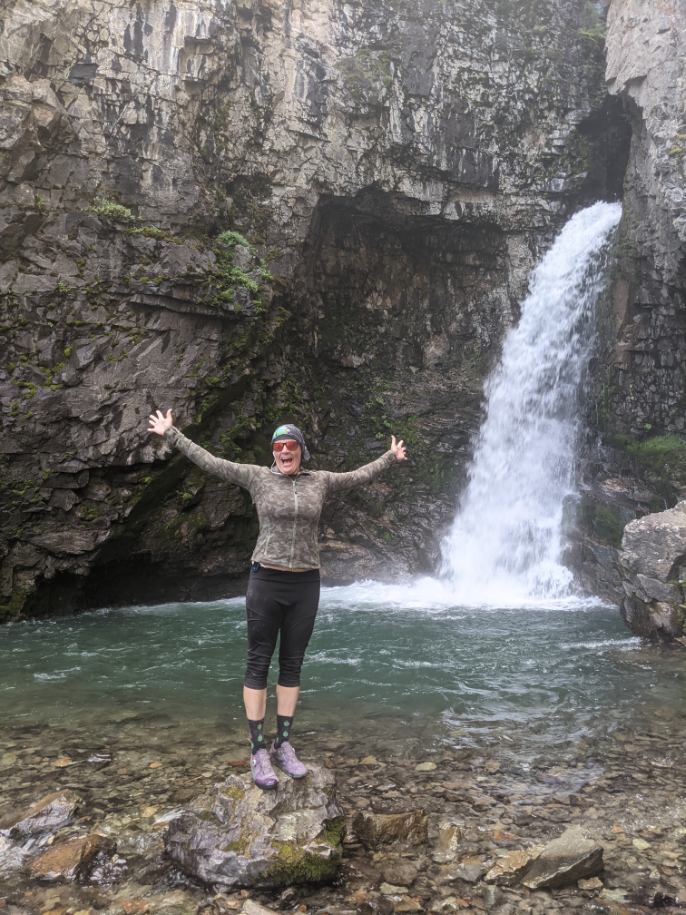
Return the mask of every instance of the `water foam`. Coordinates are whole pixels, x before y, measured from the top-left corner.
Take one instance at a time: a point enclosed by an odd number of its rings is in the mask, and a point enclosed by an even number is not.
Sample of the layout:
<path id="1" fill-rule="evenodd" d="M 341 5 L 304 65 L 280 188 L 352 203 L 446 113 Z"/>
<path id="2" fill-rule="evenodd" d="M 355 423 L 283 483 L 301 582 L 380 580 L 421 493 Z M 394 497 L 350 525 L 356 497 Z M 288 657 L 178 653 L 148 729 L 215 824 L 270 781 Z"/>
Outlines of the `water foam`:
<path id="1" fill-rule="evenodd" d="M 486 385 L 486 417 L 480 431 L 464 493 L 451 530 L 443 542 L 440 575 L 403 583 L 359 582 L 349 586 L 322 590 L 323 608 L 349 607 L 439 610 L 449 608 L 582 610 L 601 605 L 600 599 L 580 592 L 563 560 L 565 515 L 576 493 L 575 469 L 579 431 L 579 389 L 593 346 L 595 308 L 604 285 L 609 239 L 621 216 L 620 204 L 597 203 L 572 216 L 532 275 L 529 293 L 522 304 L 520 321 L 506 335 L 501 360 Z"/>
<path id="2" fill-rule="evenodd" d="M 610 235 L 622 216 L 620 204 L 598 203 L 572 216 L 532 275 L 529 293 L 522 305 L 520 322 L 505 336 L 502 357 L 486 386 L 487 407 L 469 474 L 468 484 L 451 530 L 442 545 L 442 574 L 458 603 L 506 605 L 573 598 L 577 594 L 571 571 L 563 563 L 565 512 L 576 493 L 576 454 L 580 428 L 579 389 L 593 345 L 596 305 L 603 287 Z"/>

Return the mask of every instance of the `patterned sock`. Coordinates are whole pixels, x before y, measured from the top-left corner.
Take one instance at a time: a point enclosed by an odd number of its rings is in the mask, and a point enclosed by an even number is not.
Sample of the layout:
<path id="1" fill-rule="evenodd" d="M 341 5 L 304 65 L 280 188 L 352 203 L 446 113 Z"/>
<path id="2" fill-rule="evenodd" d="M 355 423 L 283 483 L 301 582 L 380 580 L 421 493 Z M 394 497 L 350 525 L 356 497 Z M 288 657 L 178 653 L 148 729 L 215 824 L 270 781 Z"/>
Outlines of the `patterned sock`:
<path id="1" fill-rule="evenodd" d="M 250 732 L 251 750 L 251 754 L 256 754 L 259 750 L 266 749 L 266 746 L 263 732 L 264 726 L 264 719 L 260 720 L 248 720 L 248 723 Z"/>
<path id="2" fill-rule="evenodd" d="M 275 748 L 280 747 L 284 742 L 289 740 L 289 736 L 293 720 L 293 716 L 282 716 L 277 714 L 277 735 L 274 744 Z"/>

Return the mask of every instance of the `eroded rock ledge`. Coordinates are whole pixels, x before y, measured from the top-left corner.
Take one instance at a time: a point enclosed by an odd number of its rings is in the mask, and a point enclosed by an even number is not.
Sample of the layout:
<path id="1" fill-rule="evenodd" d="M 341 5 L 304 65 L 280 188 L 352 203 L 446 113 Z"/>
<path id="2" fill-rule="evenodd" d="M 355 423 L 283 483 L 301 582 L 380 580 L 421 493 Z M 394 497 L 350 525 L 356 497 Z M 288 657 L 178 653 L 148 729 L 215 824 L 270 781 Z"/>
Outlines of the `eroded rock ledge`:
<path id="1" fill-rule="evenodd" d="M 685 607 L 686 565 L 686 501 L 681 501 L 673 509 L 647 515 L 628 524 L 624 531 L 619 558 L 625 596 L 622 606 L 622 615 L 630 629 L 639 636 L 671 642 L 677 641 L 686 645 L 685 631 L 686 617 Z"/>

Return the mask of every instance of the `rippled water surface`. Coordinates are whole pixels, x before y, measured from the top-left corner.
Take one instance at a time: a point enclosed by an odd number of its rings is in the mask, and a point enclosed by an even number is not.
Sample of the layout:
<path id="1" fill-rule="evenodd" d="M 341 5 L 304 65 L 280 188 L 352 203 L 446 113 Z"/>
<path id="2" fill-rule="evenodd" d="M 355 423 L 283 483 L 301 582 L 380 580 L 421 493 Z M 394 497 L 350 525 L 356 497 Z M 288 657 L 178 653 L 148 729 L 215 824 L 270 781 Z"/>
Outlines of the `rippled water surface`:
<path id="1" fill-rule="evenodd" d="M 304 672 L 300 728 L 345 730 L 350 725 L 356 734 L 389 732 L 396 739 L 432 739 L 471 746 L 516 740 L 530 749 L 585 737 L 597 739 L 632 715 L 649 719 L 671 707 L 677 714 L 683 703 L 683 665 L 681 655 L 644 647 L 627 632 L 615 608 L 579 601 L 565 605 L 509 608 L 459 608 L 433 596 L 422 605 L 422 586 L 408 593 L 405 607 L 399 589 L 363 582 L 352 587 L 325 589 Z M 5 726 L 48 724 L 97 728 L 101 722 L 129 714 L 148 717 L 153 732 L 156 719 L 237 731 L 242 728 L 241 690 L 245 647 L 244 603 L 241 599 L 201 604 L 178 604 L 99 611 L 68 619 L 12 624 L 0 629 L 0 695 Z"/>

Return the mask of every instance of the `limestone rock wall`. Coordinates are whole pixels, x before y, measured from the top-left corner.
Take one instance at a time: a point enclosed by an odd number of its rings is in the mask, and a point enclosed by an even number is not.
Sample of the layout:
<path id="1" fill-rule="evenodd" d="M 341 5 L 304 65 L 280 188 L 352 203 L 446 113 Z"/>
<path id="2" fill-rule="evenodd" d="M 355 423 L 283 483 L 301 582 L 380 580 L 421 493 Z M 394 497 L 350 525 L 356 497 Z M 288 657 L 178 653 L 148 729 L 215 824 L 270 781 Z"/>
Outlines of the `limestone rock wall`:
<path id="1" fill-rule="evenodd" d="M 633 518 L 667 509 L 686 496 L 686 369 L 686 119 L 686 77 L 683 64 L 686 38 L 686 4 L 681 0 L 653 3 L 648 0 L 613 0 L 608 9 L 606 43 L 606 80 L 610 94 L 621 101 L 632 127 L 623 198 L 624 214 L 620 232 L 612 294 L 607 306 L 597 367 L 597 392 L 591 400 L 588 421 L 594 438 L 582 515 L 585 575 L 590 587 L 626 602 L 623 587 L 625 573 L 617 558 L 624 525 Z"/>
<path id="2" fill-rule="evenodd" d="M 332 578 L 429 568 L 441 528 L 450 518 L 479 416 L 482 382 L 523 294 L 532 264 L 572 207 L 620 189 L 622 168 L 621 111 L 604 93 L 602 49 L 596 35 L 605 4 L 573 0 L 383 0 L 292 0 L 139 0 L 9 0 L 0 16 L 0 286 L 3 357 L 0 378 L 1 615 L 10 616 L 125 602 L 227 593 L 245 569 L 256 527 L 245 494 L 204 478 L 145 434 L 145 417 L 155 406 L 174 406 L 177 424 L 220 454 L 257 462 L 268 459 L 268 433 L 278 421 L 296 420 L 308 430 L 316 465 L 345 470 L 383 451 L 391 430 L 405 436 L 413 453 L 412 465 L 330 507 L 323 526 L 325 572 Z"/>
<path id="3" fill-rule="evenodd" d="M 623 533 L 620 556 L 620 565 L 624 595 L 621 607 L 622 616 L 635 635 L 667 642 L 678 641 L 684 645 L 684 590 L 686 570 L 686 503 L 680 501 L 675 507 L 663 512 L 649 514 L 628 524 Z"/>
<path id="4" fill-rule="evenodd" d="M 670 432 L 682 433 L 685 429 L 686 297 L 686 73 L 683 63 L 686 52 L 686 4 L 681 0 L 666 0 L 657 4 L 646 0 L 612 0 L 607 16 L 607 82 L 610 93 L 622 99 L 632 123 L 632 139 L 625 183 L 621 276 L 616 288 L 616 339 L 613 369 L 608 382 L 608 402 L 616 430 L 634 436 Z"/>

